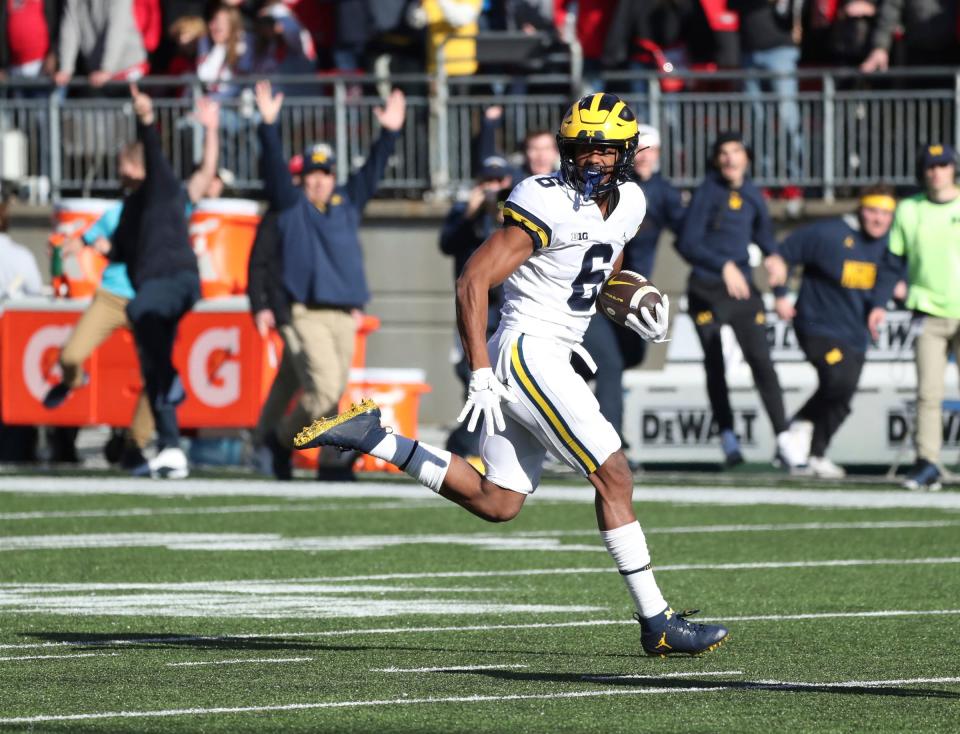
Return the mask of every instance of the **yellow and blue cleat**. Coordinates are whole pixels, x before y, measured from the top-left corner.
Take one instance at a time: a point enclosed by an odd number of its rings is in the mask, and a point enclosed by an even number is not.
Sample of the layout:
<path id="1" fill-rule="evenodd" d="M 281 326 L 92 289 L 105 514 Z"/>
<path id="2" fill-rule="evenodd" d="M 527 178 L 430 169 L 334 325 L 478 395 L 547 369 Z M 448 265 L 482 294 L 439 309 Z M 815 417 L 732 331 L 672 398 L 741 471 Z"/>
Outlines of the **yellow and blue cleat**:
<path id="1" fill-rule="evenodd" d="M 323 446 L 333 446 L 343 450 L 356 450 L 368 454 L 388 433 L 380 424 L 381 410 L 372 399 L 364 399 L 358 404 L 354 404 L 347 410 L 334 417 L 318 419 L 299 432 L 294 439 L 294 448 L 300 450 Z"/>
<path id="2" fill-rule="evenodd" d="M 699 655 L 717 649 L 728 637 L 728 630 L 720 625 L 699 624 L 688 622 L 686 617 L 696 614 L 699 610 L 687 610 L 678 613 L 669 607 L 656 616 L 647 618 L 634 614 L 641 627 L 641 644 L 647 655 L 665 657 L 672 655 Z"/>

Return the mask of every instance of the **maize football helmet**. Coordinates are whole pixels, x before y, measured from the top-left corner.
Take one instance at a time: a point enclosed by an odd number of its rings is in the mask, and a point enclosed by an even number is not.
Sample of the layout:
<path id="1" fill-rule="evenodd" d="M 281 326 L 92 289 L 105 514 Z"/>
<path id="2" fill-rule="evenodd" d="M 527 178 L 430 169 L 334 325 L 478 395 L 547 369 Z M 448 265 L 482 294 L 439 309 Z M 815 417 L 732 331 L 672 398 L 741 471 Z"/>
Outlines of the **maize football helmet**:
<path id="1" fill-rule="evenodd" d="M 615 95 L 607 93 L 596 93 L 583 97 L 571 106 L 564 117 L 556 137 L 561 158 L 561 169 L 565 179 L 585 198 L 596 198 L 605 194 L 630 177 L 638 142 L 638 125 L 636 117 L 623 100 Z M 601 144 L 618 148 L 617 158 L 607 181 L 602 181 L 608 171 L 577 167 L 575 159 L 577 146 L 586 144 Z"/>

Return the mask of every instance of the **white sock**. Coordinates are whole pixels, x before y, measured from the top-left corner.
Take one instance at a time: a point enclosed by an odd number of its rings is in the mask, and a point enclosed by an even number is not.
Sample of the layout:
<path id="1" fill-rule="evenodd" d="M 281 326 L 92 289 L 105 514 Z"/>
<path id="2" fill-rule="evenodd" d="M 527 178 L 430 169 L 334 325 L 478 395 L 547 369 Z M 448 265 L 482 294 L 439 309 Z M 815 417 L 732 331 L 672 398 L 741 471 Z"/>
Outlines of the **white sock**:
<path id="1" fill-rule="evenodd" d="M 439 492 L 451 461 L 451 453 L 396 434 L 387 434 L 368 454 L 393 464 L 421 483 L 435 492 Z"/>
<path id="2" fill-rule="evenodd" d="M 608 551 L 613 558 L 642 617 L 652 617 L 664 611 L 668 605 L 657 585 L 650 564 L 650 556 L 644 536 L 638 520 L 615 529 L 601 532 L 601 536 Z"/>

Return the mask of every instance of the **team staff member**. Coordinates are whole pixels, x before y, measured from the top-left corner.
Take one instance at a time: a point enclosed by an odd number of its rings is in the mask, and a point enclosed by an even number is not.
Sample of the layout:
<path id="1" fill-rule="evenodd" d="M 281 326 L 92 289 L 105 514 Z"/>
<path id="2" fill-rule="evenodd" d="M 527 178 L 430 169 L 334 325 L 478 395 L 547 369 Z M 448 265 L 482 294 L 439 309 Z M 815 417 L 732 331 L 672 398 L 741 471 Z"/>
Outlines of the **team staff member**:
<path id="1" fill-rule="evenodd" d="M 650 278 L 653 271 L 657 244 L 664 227 L 676 233 L 680 232 L 685 212 L 680 193 L 659 172 L 661 141 L 659 132 L 651 125 L 639 125 L 638 150 L 634 159 L 635 180 L 639 185 L 646 199 L 646 215 L 638 231 L 625 247 L 623 269 L 633 271 Z M 594 389 L 602 413 L 611 423 L 622 437 L 623 403 L 622 377 L 624 371 L 641 363 L 646 352 L 646 342 L 634 332 L 620 328 L 602 314 L 598 313 L 592 318 L 584 337 L 583 346 L 593 356 L 597 366 Z M 588 374 L 575 358 L 578 372 L 587 379 Z"/>
<path id="2" fill-rule="evenodd" d="M 44 399 L 45 408 L 53 409 L 61 405 L 72 390 L 84 385 L 83 365 L 97 347 L 117 329 L 130 326 L 125 308 L 135 294 L 124 262 L 111 262 L 105 269 L 91 303 L 84 312 L 61 351 L 59 361 L 62 372 L 62 380 L 50 389 Z M 195 118 L 205 130 L 203 157 L 200 165 L 186 184 L 188 204 L 185 212 L 188 219 L 195 204 L 202 198 L 217 198 L 222 194 L 224 183 L 217 170 L 219 147 L 219 104 L 206 98 L 199 98 Z M 141 390 L 120 457 L 122 468 L 137 470 L 148 466 L 143 451 L 153 437 L 154 422 L 145 390 Z M 84 246 L 90 246 L 108 258 L 112 247 L 112 241 L 123 211 L 123 203 L 119 202 L 104 213 L 80 238 L 70 237 L 61 245 L 64 256 L 77 252 Z M 118 157 L 118 169 L 125 194 L 130 195 L 141 186 L 146 176 L 143 147 L 142 143 L 131 143 L 122 149 Z"/>
<path id="3" fill-rule="evenodd" d="M 894 266 L 888 252 L 888 235 L 896 207 L 893 187 L 878 184 L 863 191 L 857 213 L 814 223 L 796 230 L 779 245 L 778 253 L 770 257 L 771 286 L 780 286 L 786 281 L 790 266 L 803 265 L 803 278 L 796 306 L 781 292 L 776 302 L 777 313 L 783 319 L 792 320 L 801 347 L 818 374 L 818 388 L 791 421 L 791 432 L 799 436 L 801 454 L 808 453 L 806 472 L 822 478 L 842 478 L 846 472 L 824 455 L 830 440 L 850 412 L 850 404 L 857 387 L 871 334 L 867 323 L 876 308 L 883 310 L 884 303 L 876 303 L 878 272 Z"/>
<path id="4" fill-rule="evenodd" d="M 187 459 L 179 444 L 179 430 L 175 408 L 185 397 L 184 389 L 172 363 L 173 346 L 179 322 L 201 296 L 197 260 L 189 241 L 187 221 L 184 215 L 188 200 L 186 191 L 163 154 L 151 99 L 134 85 L 130 87 L 137 120 L 137 135 L 144 148 L 145 178 L 140 187 L 124 199 L 123 211 L 114 235 L 111 259 L 124 262 L 136 294 L 125 308 L 132 327 L 145 385 L 157 432 L 158 453 L 148 464 L 151 476 L 184 479 L 189 473 Z"/>
<path id="5" fill-rule="evenodd" d="M 916 465 L 904 483 L 905 488 L 916 490 L 935 490 L 941 487 L 940 455 L 943 435 L 942 413 L 948 352 L 952 351 L 960 364 L 960 224 L 960 188 L 956 185 L 957 157 L 954 148 L 945 144 L 933 144 L 925 147 L 920 160 L 921 178 L 925 191 L 900 202 L 890 235 L 890 250 L 907 268 L 907 290 L 906 306 L 916 314 L 919 331 L 915 344 L 917 379 Z"/>
<path id="6" fill-rule="evenodd" d="M 747 245 L 754 241 L 768 257 L 777 249 L 771 220 L 761 193 L 748 178 L 749 152 L 738 133 L 726 132 L 719 135 L 713 146 L 712 157 L 713 168 L 693 196 L 677 246 L 678 251 L 693 266 L 688 285 L 688 309 L 693 318 L 703 350 L 708 392 L 713 415 L 721 431 L 721 441 L 727 465 L 743 462 L 738 439 L 734 431 L 721 340 L 721 325 L 731 325 L 748 365 L 775 433 L 779 458 L 790 468 L 800 463 L 794 439 L 788 431 L 780 384 L 772 363 L 765 333 L 765 313 L 761 298 L 751 279 Z"/>
<path id="7" fill-rule="evenodd" d="M 292 359 L 304 395 L 299 404 L 264 441 L 276 451 L 288 450 L 302 425 L 335 411 L 345 388 L 354 349 L 356 317 L 369 298 L 358 233 L 363 210 L 377 188 L 405 119 L 405 96 L 398 89 L 392 92 L 382 110 L 375 111 L 382 131 L 361 169 L 349 177 L 345 186 L 336 186 L 335 160 L 329 146 L 318 144 L 304 152 L 301 189 L 294 188 L 282 151 L 277 121 L 284 95 L 274 95 L 270 83 L 263 80 L 256 85 L 256 101 L 262 120 L 258 130 L 266 198 L 278 214 L 283 284 L 291 306 L 291 321 L 279 329 Z"/>
<path id="8" fill-rule="evenodd" d="M 454 280 L 460 277 L 468 260 L 483 243 L 503 222 L 502 207 L 514 184 L 513 171 L 504 157 L 493 155 L 483 160 L 476 185 L 472 189 L 466 201 L 456 202 L 446 216 L 440 238 L 440 249 L 442 253 L 453 257 Z M 445 448 L 449 451 L 478 460 L 479 454 L 479 437 L 461 424 L 448 436 Z M 492 336 L 499 324 L 499 315 L 503 297 L 502 287 L 497 286 L 488 293 L 488 337 Z M 454 369 L 466 390 L 470 379 L 470 369 L 458 337 L 455 347 L 460 357 Z"/>

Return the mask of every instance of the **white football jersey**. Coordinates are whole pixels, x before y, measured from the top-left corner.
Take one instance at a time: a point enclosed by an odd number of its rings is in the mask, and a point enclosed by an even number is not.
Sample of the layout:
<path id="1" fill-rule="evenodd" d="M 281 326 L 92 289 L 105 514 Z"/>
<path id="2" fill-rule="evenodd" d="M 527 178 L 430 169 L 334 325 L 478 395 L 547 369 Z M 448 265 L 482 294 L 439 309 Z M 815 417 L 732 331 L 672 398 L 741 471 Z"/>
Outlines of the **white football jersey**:
<path id="1" fill-rule="evenodd" d="M 619 199 L 607 219 L 603 218 L 595 201 L 582 199 L 558 172 L 550 175 L 526 178 L 514 188 L 503 208 L 505 222 L 520 224 L 534 239 L 534 252 L 504 283 L 504 297 L 501 326 L 537 336 L 567 339 L 579 344 L 595 310 L 595 302 L 602 284 L 611 273 L 613 264 L 628 241 L 634 237 L 645 216 L 646 206 L 644 194 L 637 183 L 627 182 L 618 185 Z"/>

